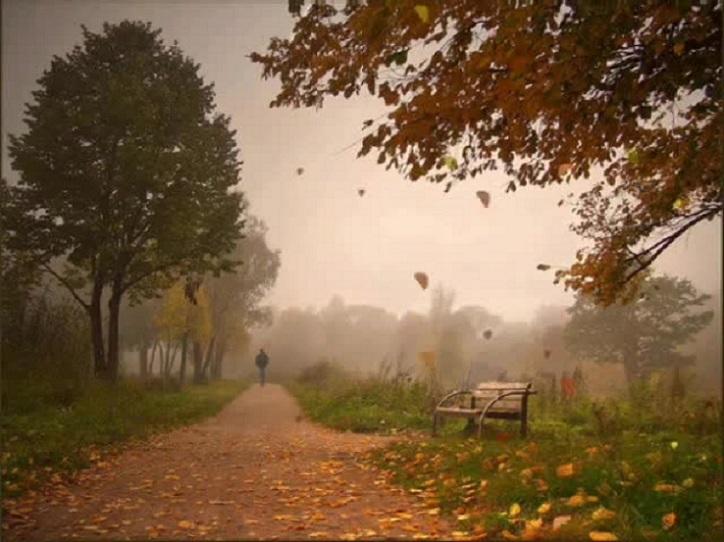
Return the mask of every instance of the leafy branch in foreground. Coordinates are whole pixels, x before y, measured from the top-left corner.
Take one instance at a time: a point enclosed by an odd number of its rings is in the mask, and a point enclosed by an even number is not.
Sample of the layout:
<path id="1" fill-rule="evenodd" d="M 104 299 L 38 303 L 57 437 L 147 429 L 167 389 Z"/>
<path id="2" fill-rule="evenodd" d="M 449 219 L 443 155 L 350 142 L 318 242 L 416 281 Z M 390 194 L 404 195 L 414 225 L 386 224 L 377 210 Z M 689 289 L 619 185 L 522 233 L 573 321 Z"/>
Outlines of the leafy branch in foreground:
<path id="1" fill-rule="evenodd" d="M 558 273 L 555 279 L 608 305 L 625 293 L 635 277 L 681 235 L 700 222 L 722 215 L 722 92 L 721 81 L 722 5 L 720 1 L 660 2 L 579 2 L 571 0 L 535 2 L 460 0 L 349 0 L 340 10 L 324 2 L 313 2 L 304 16 L 298 18 L 290 39 L 273 38 L 265 52 L 251 54 L 251 61 L 261 64 L 263 78 L 278 78 L 282 87 L 271 106 L 321 107 L 328 97 L 368 94 L 381 98 L 390 110 L 385 116 L 365 121 L 359 156 L 376 153 L 378 162 L 397 169 L 408 178 L 453 183 L 501 167 L 510 178 L 508 190 L 527 185 L 548 186 L 604 173 L 580 198 L 576 210 L 579 220 L 572 229 L 592 243 L 578 253 L 574 264 Z M 298 15 L 304 2 L 290 2 L 289 11 Z"/>

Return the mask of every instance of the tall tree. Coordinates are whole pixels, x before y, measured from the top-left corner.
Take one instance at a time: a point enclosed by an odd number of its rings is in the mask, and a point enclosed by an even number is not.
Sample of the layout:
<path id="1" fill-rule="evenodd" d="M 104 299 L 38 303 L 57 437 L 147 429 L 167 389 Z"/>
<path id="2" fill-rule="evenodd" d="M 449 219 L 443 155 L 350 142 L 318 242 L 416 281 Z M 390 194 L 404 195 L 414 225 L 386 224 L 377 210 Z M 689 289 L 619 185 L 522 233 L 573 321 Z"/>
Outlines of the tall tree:
<path id="1" fill-rule="evenodd" d="M 231 261 L 224 257 L 234 246 L 241 228 L 242 195 L 232 191 L 239 178 L 240 163 L 229 118 L 215 113 L 213 86 L 204 84 L 198 66 L 175 45 L 167 46 L 149 23 L 123 21 L 117 25 L 105 24 L 99 35 L 83 28 L 83 42 L 63 58 L 56 56 L 38 81 L 39 87 L 26 110 L 27 133 L 9 138 L 12 167 L 20 173 L 19 185 L 10 189 L 11 218 L 4 220 L 11 249 L 34 256 L 41 267 L 63 284 L 89 314 L 96 373 L 114 380 L 118 373 L 118 324 L 122 297 L 128 292 L 137 297 L 149 296 L 181 274 L 231 267 Z M 102 299 L 108 288 L 108 338 L 104 346 Z M 66 263 L 61 268 L 52 262 L 61 255 Z"/>
<path id="2" fill-rule="evenodd" d="M 591 241 L 568 270 L 559 271 L 555 279 L 608 304 L 637 284 L 630 280 L 648 267 L 666 248 L 696 223 L 722 215 L 722 148 L 724 113 L 722 102 L 722 2 L 718 0 L 611 2 L 552 0 L 529 2 L 459 0 L 348 0 L 343 8 L 315 0 L 296 23 L 291 38 L 272 38 L 266 53 L 253 53 L 250 60 L 262 64 L 264 78 L 277 77 L 282 87 L 271 106 L 322 107 L 325 98 L 342 95 L 346 98 L 365 92 L 382 99 L 391 111 L 385 116 L 365 121 L 359 156 L 375 152 L 379 163 L 396 168 L 411 180 L 424 177 L 447 185 L 501 166 L 510 179 L 508 191 L 530 184 L 544 186 L 567 182 L 602 169 L 603 175 L 580 198 L 574 211 L 580 221 L 571 228 Z M 290 12 L 300 15 L 302 1 L 289 2 Z"/>
<path id="3" fill-rule="evenodd" d="M 273 250 L 267 245 L 266 236 L 268 229 L 263 221 L 253 216 L 249 216 L 246 221 L 244 238 L 238 241 L 231 257 L 240 262 L 234 272 L 224 273 L 217 277 L 209 278 L 206 282 L 213 325 L 213 351 L 209 352 L 202 368 L 202 378 L 208 372 L 211 377 L 217 378 L 221 376 L 223 360 L 228 348 L 248 346 L 249 331 L 255 327 L 271 322 L 271 311 L 262 305 L 263 300 L 276 281 L 280 265 L 280 254 L 278 250 Z"/>
<path id="4" fill-rule="evenodd" d="M 589 360 L 602 363 L 622 363 L 628 384 L 658 368 L 677 367 L 693 362 L 693 356 L 685 355 L 678 350 L 711 322 L 713 311 L 697 311 L 709 297 L 698 293 L 688 280 L 659 276 L 645 279 L 641 287 L 641 294 L 637 300 L 626 304 L 616 304 L 605 307 L 596 306 L 590 296 L 579 294 L 575 304 L 570 310 L 571 318 L 564 332 L 565 341 L 571 352 Z"/>

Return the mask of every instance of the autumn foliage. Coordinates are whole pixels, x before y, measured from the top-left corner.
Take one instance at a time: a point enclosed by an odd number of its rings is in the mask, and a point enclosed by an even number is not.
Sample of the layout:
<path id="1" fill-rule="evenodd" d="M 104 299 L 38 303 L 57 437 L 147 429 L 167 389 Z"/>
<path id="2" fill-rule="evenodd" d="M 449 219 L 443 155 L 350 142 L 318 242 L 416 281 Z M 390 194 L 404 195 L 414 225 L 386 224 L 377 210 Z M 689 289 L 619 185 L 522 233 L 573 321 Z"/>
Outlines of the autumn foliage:
<path id="1" fill-rule="evenodd" d="M 282 87 L 271 106 L 321 107 L 328 97 L 370 94 L 383 100 L 389 113 L 366 121 L 359 155 L 376 154 L 379 163 L 396 169 L 408 178 L 451 184 L 501 167 L 509 178 L 508 191 L 527 185 L 545 186 L 593 176 L 577 203 L 574 230 L 590 242 L 568 269 L 558 272 L 557 279 L 608 304 L 625 293 L 633 278 L 654 261 L 675 240 L 696 223 L 721 215 L 721 71 L 721 2 L 600 2 L 548 1 L 519 3 L 471 0 L 349 0 L 342 9 L 317 1 L 297 20 L 291 39 L 272 38 L 266 53 L 252 53 L 251 60 L 262 65 L 264 78 L 277 77 Z"/>

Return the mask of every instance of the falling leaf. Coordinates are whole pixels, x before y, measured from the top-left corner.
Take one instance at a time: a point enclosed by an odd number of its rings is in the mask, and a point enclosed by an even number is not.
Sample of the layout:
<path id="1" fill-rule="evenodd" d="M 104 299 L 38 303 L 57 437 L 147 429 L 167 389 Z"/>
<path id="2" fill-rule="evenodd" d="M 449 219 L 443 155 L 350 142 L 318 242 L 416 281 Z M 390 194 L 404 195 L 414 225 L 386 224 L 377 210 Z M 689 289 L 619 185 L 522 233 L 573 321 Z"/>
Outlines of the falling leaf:
<path id="1" fill-rule="evenodd" d="M 426 25 L 429 21 L 429 9 L 426 5 L 422 4 L 417 4 L 419 5 L 415 5 L 414 9 L 418 16 L 421 21 Z"/>
<path id="2" fill-rule="evenodd" d="M 297 175 L 302 175 L 304 172 L 304 168 L 300 167 L 299 166 L 296 170 Z"/>
<path id="3" fill-rule="evenodd" d="M 544 515 L 551 511 L 551 504 L 547 502 L 544 502 L 538 507 L 537 512 L 540 515 Z"/>
<path id="4" fill-rule="evenodd" d="M 607 509 L 604 507 L 600 507 L 592 513 L 592 519 L 597 521 L 601 521 L 613 519 L 617 515 L 614 511 Z"/>
<path id="5" fill-rule="evenodd" d="M 536 269 L 542 271 L 546 271 L 550 269 L 551 267 L 550 265 L 544 264 L 538 264 L 536 267 Z"/>
<path id="6" fill-rule="evenodd" d="M 358 189 L 358 191 L 357 191 L 360 197 L 364 196 L 365 192 L 365 189 Z"/>
<path id="7" fill-rule="evenodd" d="M 569 163 L 563 163 L 558 166 L 558 175 L 562 177 L 569 173 L 573 169 L 573 165 Z"/>
<path id="8" fill-rule="evenodd" d="M 509 516 L 513 518 L 518 516 L 521 512 L 521 508 L 519 504 L 518 503 L 514 503 L 510 506 L 509 511 Z"/>
<path id="9" fill-rule="evenodd" d="M 489 340 L 492 336 L 493 335 L 492 330 L 488 329 L 483 332 L 483 336 L 484 338 Z"/>
<path id="10" fill-rule="evenodd" d="M 489 206 L 490 202 L 490 195 L 488 192 L 484 191 L 478 191 L 477 190 L 476 195 L 486 209 Z"/>
<path id="11" fill-rule="evenodd" d="M 685 44 L 682 42 L 677 42 L 674 46 L 673 48 L 674 52 L 677 56 L 680 56 L 684 54 L 685 50 Z"/>
<path id="12" fill-rule="evenodd" d="M 413 274 L 415 279 L 424 291 L 427 288 L 428 284 L 428 277 L 426 273 L 422 272 L 417 272 Z"/>
<path id="13" fill-rule="evenodd" d="M 674 450 L 676 450 L 677 449 L 679 444 L 678 443 L 677 441 L 673 441 L 670 443 L 670 447 Z"/>
<path id="14" fill-rule="evenodd" d="M 676 513 L 671 512 L 666 514 L 662 518 L 662 526 L 665 530 L 669 530 L 675 526 L 677 519 Z"/>
<path id="15" fill-rule="evenodd" d="M 695 483 L 693 479 L 691 478 L 687 478 L 682 482 L 682 486 L 688 489 L 693 487 Z"/>
<path id="16" fill-rule="evenodd" d="M 563 516 L 559 516 L 555 517 L 552 523 L 552 528 L 553 530 L 557 530 L 559 529 L 570 521 L 572 517 L 569 515 L 561 515 Z"/>
<path id="17" fill-rule="evenodd" d="M 550 358 L 551 354 L 551 351 L 547 349 L 543 352 L 545 360 L 546 359 Z"/>
<path id="18" fill-rule="evenodd" d="M 618 541 L 618 537 L 614 534 L 610 532 L 602 531 L 590 531 L 589 536 L 590 540 L 597 542 L 613 542 Z"/>
<path id="19" fill-rule="evenodd" d="M 574 476 L 574 468 L 572 462 L 567 464 L 561 465 L 556 468 L 556 475 L 560 478 L 568 478 Z"/>

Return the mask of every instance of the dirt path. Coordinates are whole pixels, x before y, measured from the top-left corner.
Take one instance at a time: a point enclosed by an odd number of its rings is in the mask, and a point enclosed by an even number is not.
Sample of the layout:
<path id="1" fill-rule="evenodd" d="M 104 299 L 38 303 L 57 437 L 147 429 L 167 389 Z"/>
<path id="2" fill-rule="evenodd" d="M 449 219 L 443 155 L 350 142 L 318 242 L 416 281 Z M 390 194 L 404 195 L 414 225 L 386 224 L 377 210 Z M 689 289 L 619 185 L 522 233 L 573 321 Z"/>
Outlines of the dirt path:
<path id="1" fill-rule="evenodd" d="M 362 452 L 389 442 L 387 438 L 335 432 L 303 420 L 294 399 L 281 386 L 270 384 L 264 387 L 254 385 L 216 416 L 201 423 L 168 433 L 126 451 L 83 472 L 72 485 L 55 484 L 31 501 L 16 504 L 14 508 L 30 521 L 3 532 L 7 540 L 109 539 L 346 539 L 447 537 L 447 526 L 410 496 L 387 484 L 383 476 L 359 462 Z"/>

